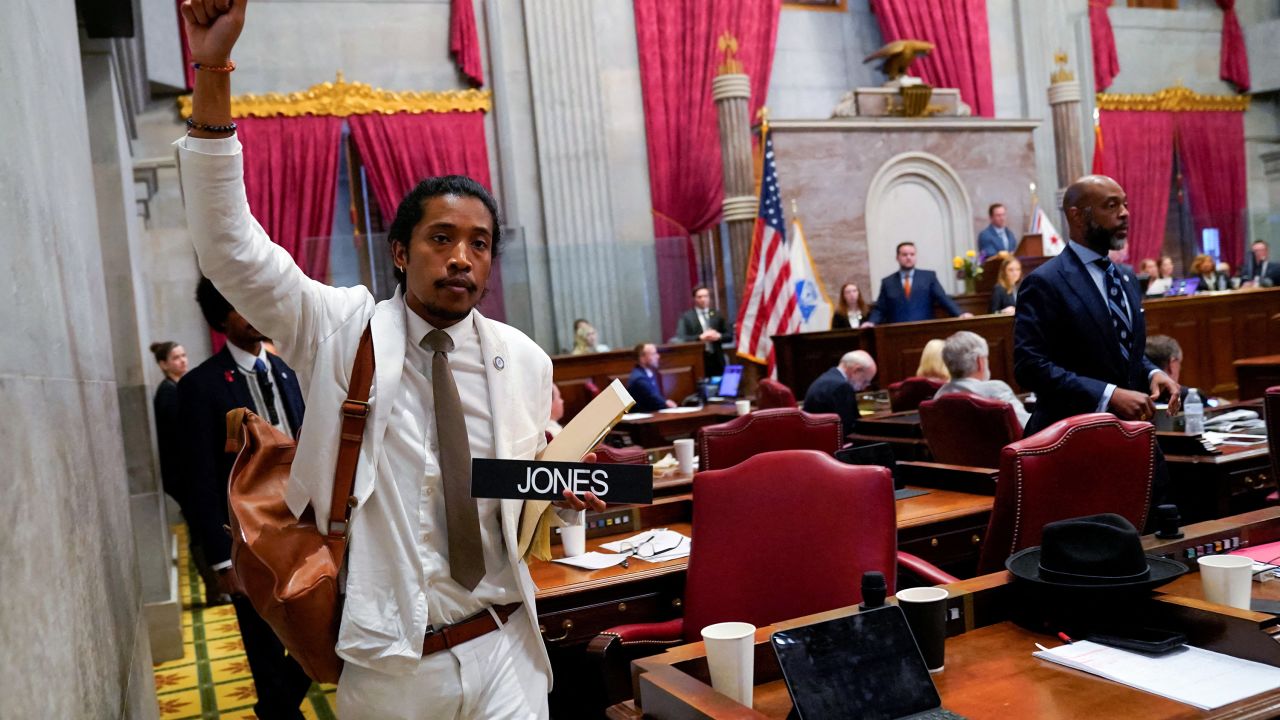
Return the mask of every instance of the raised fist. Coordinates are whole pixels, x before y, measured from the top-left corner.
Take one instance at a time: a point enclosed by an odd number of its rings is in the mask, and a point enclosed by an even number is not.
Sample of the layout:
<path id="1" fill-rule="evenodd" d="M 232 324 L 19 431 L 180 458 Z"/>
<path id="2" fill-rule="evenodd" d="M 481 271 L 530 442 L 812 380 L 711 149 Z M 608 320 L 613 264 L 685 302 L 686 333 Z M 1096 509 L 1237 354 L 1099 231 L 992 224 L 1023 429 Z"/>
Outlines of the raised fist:
<path id="1" fill-rule="evenodd" d="M 180 7 L 186 30 L 193 62 L 211 65 L 224 65 L 231 57 L 231 51 L 243 28 L 247 0 L 184 0 Z"/>

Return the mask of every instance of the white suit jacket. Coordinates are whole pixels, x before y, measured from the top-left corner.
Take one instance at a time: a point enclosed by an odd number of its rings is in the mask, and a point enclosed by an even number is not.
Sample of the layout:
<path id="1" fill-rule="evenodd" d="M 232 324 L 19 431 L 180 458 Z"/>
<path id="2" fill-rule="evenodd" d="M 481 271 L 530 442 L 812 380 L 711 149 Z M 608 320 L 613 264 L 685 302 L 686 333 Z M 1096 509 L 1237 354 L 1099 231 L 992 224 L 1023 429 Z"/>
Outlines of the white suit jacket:
<path id="1" fill-rule="evenodd" d="M 353 491 L 361 506 L 379 486 L 376 469 L 393 401 L 397 396 L 404 362 L 406 331 L 401 291 L 391 299 L 377 304 L 366 287 L 335 288 L 308 278 L 284 249 L 271 241 L 250 212 L 245 194 L 239 141 L 206 141 L 185 136 L 176 143 L 189 229 L 202 271 L 245 318 L 273 341 L 280 355 L 294 368 L 306 400 L 307 411 L 287 489 L 287 505 L 297 517 L 311 504 L 322 532 L 327 528 L 341 421 L 340 408 L 348 393 L 348 382 L 359 340 L 367 324 L 371 324 L 376 366 L 370 420 L 366 426 Z M 545 352 L 519 330 L 476 314 L 476 324 L 490 392 L 495 458 L 533 459 L 545 444 L 544 430 L 550 418 L 552 364 Z M 534 600 L 536 589 L 518 552 L 518 525 L 524 501 L 503 500 L 500 509 L 503 536 L 532 627 L 538 626 Z M 403 639 L 416 637 L 419 650 L 425 627 L 417 629 L 412 618 L 402 619 Z M 550 681 L 550 665 L 543 649 L 544 667 Z M 359 504 L 351 521 L 358 522 Z"/>

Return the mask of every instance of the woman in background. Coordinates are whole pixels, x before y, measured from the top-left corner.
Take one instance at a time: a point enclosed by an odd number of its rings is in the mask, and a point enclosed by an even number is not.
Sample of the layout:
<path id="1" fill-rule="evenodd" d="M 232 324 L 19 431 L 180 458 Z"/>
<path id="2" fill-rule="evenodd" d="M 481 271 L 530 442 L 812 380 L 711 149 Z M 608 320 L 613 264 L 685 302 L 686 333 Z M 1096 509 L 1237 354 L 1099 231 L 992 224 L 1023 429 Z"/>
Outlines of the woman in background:
<path id="1" fill-rule="evenodd" d="M 1197 293 L 1227 289 L 1227 278 L 1216 271 L 1214 261 L 1209 255 L 1202 254 L 1196 256 L 1192 264 L 1192 272 L 1200 281 L 1196 290 Z"/>
<path id="2" fill-rule="evenodd" d="M 850 282 L 843 285 L 840 292 L 840 298 L 832 318 L 832 329 L 858 328 L 869 313 L 869 308 L 858 287 L 855 283 Z"/>
<path id="3" fill-rule="evenodd" d="M 586 319 L 576 319 L 574 325 L 574 345 L 570 353 L 576 355 L 609 351 L 609 346 L 598 343 L 598 335 L 596 330 Z"/>
<path id="4" fill-rule="evenodd" d="M 997 283 L 993 289 L 990 306 L 990 313 L 1013 314 L 1015 310 L 1016 298 L 1021 279 L 1022 269 L 1020 261 L 1015 257 L 1009 256 L 1001 263 L 997 277 Z"/>
<path id="5" fill-rule="evenodd" d="M 1148 285 L 1147 296 L 1162 296 L 1168 292 L 1173 281 L 1174 267 L 1173 259 L 1169 256 L 1164 256 L 1160 258 L 1158 265 L 1158 274 L 1152 277 Z"/>
<path id="6" fill-rule="evenodd" d="M 916 376 L 937 380 L 944 383 L 950 381 L 951 377 L 943 361 L 942 352 L 945 344 L 944 340 L 936 338 L 930 340 L 923 349 L 919 366 L 916 372 Z"/>

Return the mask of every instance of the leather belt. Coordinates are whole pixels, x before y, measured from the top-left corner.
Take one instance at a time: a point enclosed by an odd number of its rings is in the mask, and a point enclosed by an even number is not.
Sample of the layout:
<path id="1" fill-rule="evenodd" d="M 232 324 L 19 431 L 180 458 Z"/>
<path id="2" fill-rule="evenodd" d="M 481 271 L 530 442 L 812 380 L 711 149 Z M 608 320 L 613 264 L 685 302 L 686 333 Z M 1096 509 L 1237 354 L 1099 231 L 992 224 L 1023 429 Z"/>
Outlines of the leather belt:
<path id="1" fill-rule="evenodd" d="M 425 636 L 422 653 L 423 657 L 442 651 L 480 637 L 499 628 L 493 616 L 487 609 L 466 619 L 437 630 L 428 629 Z M 506 623 L 508 619 L 522 604 L 518 603 L 496 606 L 492 608 L 502 623 Z"/>

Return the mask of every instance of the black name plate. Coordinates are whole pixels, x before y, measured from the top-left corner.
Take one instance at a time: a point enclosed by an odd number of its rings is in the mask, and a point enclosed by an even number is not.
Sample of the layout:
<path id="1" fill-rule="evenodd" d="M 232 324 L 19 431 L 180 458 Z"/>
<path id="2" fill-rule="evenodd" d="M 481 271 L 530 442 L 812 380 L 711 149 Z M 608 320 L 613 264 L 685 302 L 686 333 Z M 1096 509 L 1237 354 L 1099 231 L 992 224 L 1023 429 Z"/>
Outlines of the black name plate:
<path id="1" fill-rule="evenodd" d="M 473 458 L 471 496 L 478 498 L 539 500 L 561 501 L 566 488 L 578 496 L 590 491 L 603 501 L 613 504 L 651 504 L 653 496 L 653 473 L 651 465 L 601 464 L 505 459 L 489 459 Z"/>

